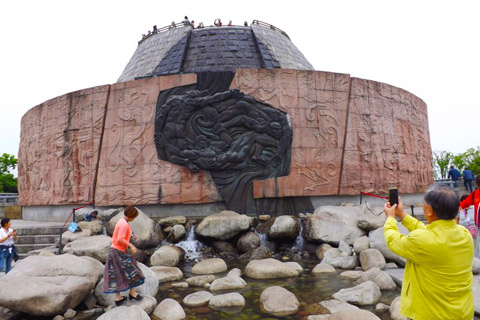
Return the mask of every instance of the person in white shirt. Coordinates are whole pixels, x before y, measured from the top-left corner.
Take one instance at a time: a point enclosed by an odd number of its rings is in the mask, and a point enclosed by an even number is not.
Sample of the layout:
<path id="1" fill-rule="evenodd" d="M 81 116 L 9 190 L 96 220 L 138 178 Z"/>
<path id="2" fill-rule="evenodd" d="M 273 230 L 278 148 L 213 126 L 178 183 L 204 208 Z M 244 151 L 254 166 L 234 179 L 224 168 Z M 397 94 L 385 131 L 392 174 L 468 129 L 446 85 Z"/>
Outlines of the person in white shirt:
<path id="1" fill-rule="evenodd" d="M 10 228 L 11 222 L 9 218 L 3 218 L 0 222 L 1 226 L 0 231 L 0 271 L 5 270 L 5 274 L 11 270 L 12 261 L 16 253 L 15 251 L 14 242 L 17 238 L 17 231 Z"/>

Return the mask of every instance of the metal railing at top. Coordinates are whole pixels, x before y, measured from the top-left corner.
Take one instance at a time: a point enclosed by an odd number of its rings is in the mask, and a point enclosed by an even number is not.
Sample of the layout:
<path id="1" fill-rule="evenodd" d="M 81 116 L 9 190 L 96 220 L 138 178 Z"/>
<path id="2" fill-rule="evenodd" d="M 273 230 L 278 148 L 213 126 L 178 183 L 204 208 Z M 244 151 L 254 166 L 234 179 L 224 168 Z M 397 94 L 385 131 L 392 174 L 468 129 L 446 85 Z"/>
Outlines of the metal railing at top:
<path id="1" fill-rule="evenodd" d="M 282 30 L 268 23 L 261 21 L 257 20 L 253 20 L 252 23 L 263 27 L 268 28 L 275 31 L 280 33 L 285 36 L 290 40 L 289 36 Z"/>
<path id="2" fill-rule="evenodd" d="M 58 250 L 58 254 L 60 255 L 62 251 L 62 237 L 64 230 L 65 232 L 65 227 L 72 216 L 72 222 L 76 222 L 75 211 L 88 206 L 94 204 L 94 201 L 89 202 L 89 203 L 79 207 L 75 208 L 72 209 L 72 211 L 66 220 L 64 224 L 60 229 L 60 233 Z"/>
<path id="3" fill-rule="evenodd" d="M 4 206 L 8 204 L 14 205 L 18 204 L 18 194 L 12 193 L 0 193 L 0 203 Z"/>

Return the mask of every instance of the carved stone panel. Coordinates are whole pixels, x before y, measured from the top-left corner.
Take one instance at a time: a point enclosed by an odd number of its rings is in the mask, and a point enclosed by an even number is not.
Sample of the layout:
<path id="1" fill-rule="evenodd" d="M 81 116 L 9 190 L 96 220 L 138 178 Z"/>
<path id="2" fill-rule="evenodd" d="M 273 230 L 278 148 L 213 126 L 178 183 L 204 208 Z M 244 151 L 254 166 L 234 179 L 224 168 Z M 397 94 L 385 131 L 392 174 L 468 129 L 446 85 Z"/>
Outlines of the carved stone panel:
<path id="1" fill-rule="evenodd" d="M 105 107 L 108 94 L 109 86 L 100 86 L 74 92 L 49 100 L 26 113 L 22 119 L 22 127 L 18 169 L 19 175 L 19 185 L 20 204 L 25 205 L 52 205 L 78 203 L 86 203 L 93 200 L 93 186 L 97 161 L 100 139 L 103 126 Z"/>

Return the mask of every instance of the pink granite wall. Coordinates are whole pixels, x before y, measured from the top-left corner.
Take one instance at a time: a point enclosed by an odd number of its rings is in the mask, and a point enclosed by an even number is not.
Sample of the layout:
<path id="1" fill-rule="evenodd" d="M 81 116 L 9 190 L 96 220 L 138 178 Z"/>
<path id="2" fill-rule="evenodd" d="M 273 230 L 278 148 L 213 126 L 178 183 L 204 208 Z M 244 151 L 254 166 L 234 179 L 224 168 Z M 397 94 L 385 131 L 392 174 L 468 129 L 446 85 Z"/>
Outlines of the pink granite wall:
<path id="1" fill-rule="evenodd" d="M 354 78 L 346 74 L 280 69 L 244 69 L 238 71 L 231 85 L 263 102 L 287 113 L 293 129 L 293 141 L 290 176 L 254 182 L 254 197 L 345 195 L 362 192 L 385 192 L 390 185 L 398 185 L 402 193 L 422 192 L 433 181 L 432 162 L 426 106 L 422 100 L 406 91 L 386 84 Z M 55 205 L 71 203 L 87 203 L 94 199 L 97 206 L 121 205 L 125 203 L 146 204 L 207 203 L 222 200 L 208 172 L 194 174 L 184 167 L 158 160 L 154 140 L 154 127 L 157 97 L 160 91 L 197 82 L 194 73 L 138 80 L 78 91 L 48 101 L 32 109 L 23 116 L 19 160 L 19 183 L 20 201 L 22 205 Z"/>

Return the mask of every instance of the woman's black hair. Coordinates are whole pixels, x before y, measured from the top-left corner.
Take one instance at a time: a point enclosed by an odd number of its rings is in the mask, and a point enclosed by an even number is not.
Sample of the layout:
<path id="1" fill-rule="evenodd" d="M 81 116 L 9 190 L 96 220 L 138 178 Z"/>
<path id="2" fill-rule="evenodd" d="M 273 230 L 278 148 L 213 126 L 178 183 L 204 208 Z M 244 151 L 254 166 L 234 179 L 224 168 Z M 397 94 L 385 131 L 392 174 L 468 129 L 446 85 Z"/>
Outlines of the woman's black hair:
<path id="1" fill-rule="evenodd" d="M 2 218 L 0 222 L 1 226 L 2 227 L 3 227 L 9 223 L 10 222 L 10 218 L 3 218 L 3 220 Z"/>
<path id="2" fill-rule="evenodd" d="M 438 219 L 445 220 L 451 220 L 455 218 L 458 212 L 460 202 L 457 195 L 453 190 L 446 188 L 434 188 L 428 189 L 424 197 L 426 204 L 431 206 L 434 212 Z"/>
<path id="3" fill-rule="evenodd" d="M 476 176 L 475 179 L 475 183 L 476 183 L 478 188 L 480 188 L 480 174 Z"/>

